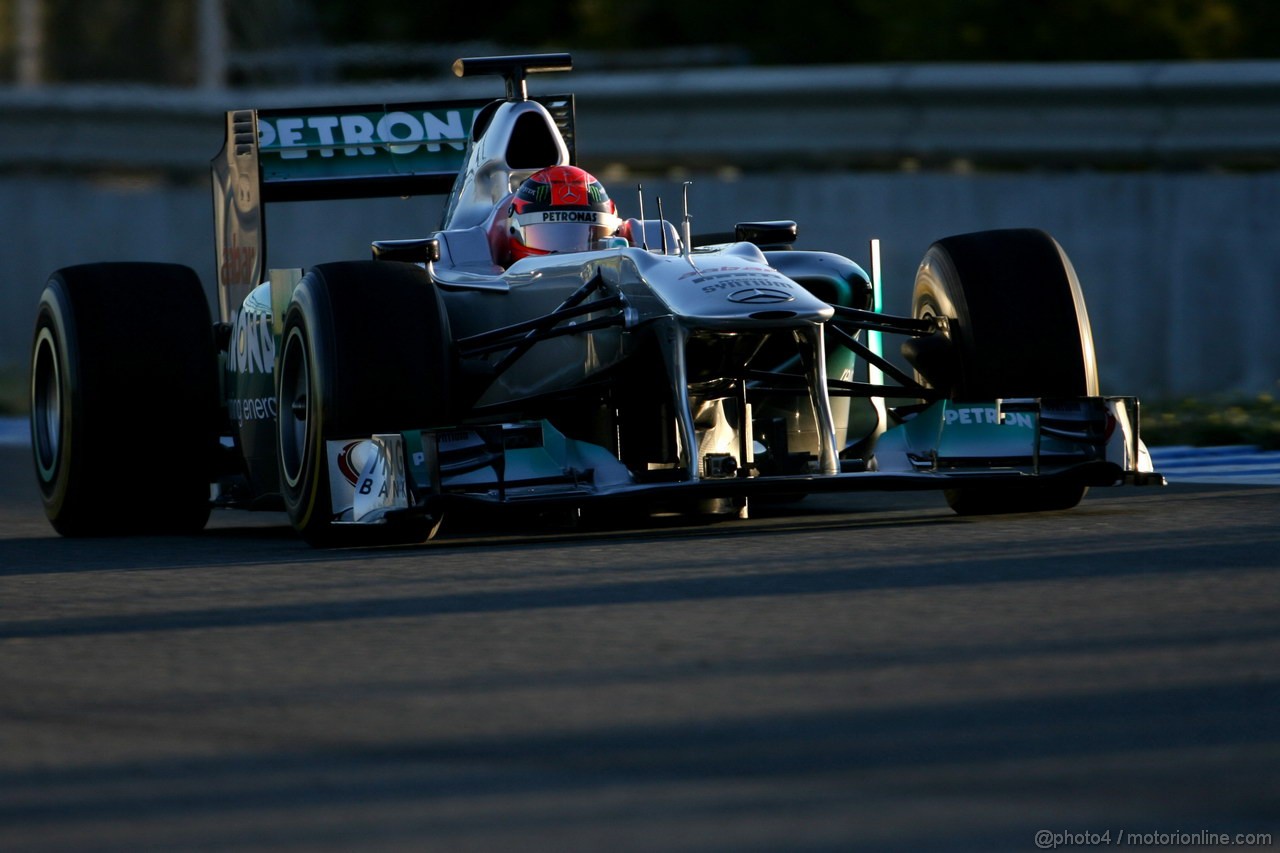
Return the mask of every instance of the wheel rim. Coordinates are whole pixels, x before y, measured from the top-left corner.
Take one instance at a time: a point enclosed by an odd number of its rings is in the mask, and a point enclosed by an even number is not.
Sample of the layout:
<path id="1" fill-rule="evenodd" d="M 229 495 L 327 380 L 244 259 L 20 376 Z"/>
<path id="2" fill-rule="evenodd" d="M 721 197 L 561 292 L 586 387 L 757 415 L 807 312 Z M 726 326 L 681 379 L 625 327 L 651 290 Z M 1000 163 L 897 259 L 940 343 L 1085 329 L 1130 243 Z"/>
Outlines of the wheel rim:
<path id="1" fill-rule="evenodd" d="M 301 480 L 306 452 L 309 442 L 311 396 L 310 392 L 309 367 L 305 344 L 300 330 L 296 328 L 291 329 L 285 345 L 281 366 L 281 379 L 278 410 L 279 424 L 279 436 L 282 472 L 288 485 L 294 488 Z"/>
<path id="2" fill-rule="evenodd" d="M 62 409 L 62 377 L 53 336 L 48 328 L 43 328 L 38 336 L 33 363 L 31 413 L 33 442 L 38 469 L 43 480 L 52 481 L 56 471 L 63 439 Z"/>

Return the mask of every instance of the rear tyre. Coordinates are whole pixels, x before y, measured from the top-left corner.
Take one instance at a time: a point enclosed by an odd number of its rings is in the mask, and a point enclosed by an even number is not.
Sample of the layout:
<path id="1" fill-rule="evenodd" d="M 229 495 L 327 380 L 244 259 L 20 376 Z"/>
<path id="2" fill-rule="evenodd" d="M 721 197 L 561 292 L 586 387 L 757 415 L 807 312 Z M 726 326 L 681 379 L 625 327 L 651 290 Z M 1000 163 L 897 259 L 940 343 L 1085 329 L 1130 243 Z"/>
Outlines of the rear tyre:
<path id="1" fill-rule="evenodd" d="M 946 238 L 931 245 L 919 268 L 913 295 L 913 316 L 948 318 L 953 356 L 945 374 L 924 377 L 954 400 L 987 400 L 1012 397 L 1096 396 L 1098 392 L 1097 364 L 1090 326 L 1079 282 L 1067 255 L 1052 237 L 1041 230 L 1021 229 L 979 232 Z M 1069 509 L 1078 504 L 1088 489 L 1079 485 L 1038 483 L 1015 489 L 962 488 L 946 491 L 947 503 L 960 515 Z"/>
<path id="2" fill-rule="evenodd" d="M 47 517 L 60 535 L 77 536 L 199 532 L 207 522 L 218 437 L 216 353 L 208 304 L 197 275 L 185 266 L 148 263 L 105 263 L 63 268 L 52 275 L 40 298 L 32 349 L 30 404 L 34 465 Z"/>
<path id="3" fill-rule="evenodd" d="M 309 270 L 296 288 L 283 322 L 278 379 L 278 456 L 282 494 L 292 524 L 309 544 L 318 547 L 395 544 L 425 541 L 437 530 L 440 518 L 412 517 L 382 524 L 358 525 L 334 523 L 343 507 L 333 507 L 327 443 L 447 424 L 452 414 L 456 362 L 447 317 L 439 295 L 424 271 L 416 265 L 385 261 L 360 261 L 320 265 Z"/>

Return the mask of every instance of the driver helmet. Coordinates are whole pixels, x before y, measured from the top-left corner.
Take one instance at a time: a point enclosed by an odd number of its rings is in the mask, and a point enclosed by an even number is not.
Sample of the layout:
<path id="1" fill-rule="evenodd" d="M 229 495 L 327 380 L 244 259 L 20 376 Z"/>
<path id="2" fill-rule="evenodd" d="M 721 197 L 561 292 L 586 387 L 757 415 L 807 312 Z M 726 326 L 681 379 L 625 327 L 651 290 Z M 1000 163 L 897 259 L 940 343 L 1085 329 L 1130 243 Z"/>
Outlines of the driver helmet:
<path id="1" fill-rule="evenodd" d="M 510 257 L 513 262 L 522 258 L 556 253 L 586 251 L 601 246 L 604 239 L 614 234 L 620 224 L 614 204 L 599 181 L 583 169 L 572 166 L 555 166 L 540 170 L 525 180 L 512 196 L 507 216 Z"/>

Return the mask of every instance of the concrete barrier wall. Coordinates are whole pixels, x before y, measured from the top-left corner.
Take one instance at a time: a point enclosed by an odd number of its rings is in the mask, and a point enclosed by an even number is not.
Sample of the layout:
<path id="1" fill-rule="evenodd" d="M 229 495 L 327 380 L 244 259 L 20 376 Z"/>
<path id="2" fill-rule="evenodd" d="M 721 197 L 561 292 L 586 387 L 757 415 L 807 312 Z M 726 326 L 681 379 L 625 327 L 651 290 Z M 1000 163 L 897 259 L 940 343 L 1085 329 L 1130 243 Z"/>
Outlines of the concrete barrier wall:
<path id="1" fill-rule="evenodd" d="M 1041 227 L 1056 235 L 1075 262 L 1088 298 L 1106 391 L 1150 396 L 1280 390 L 1280 336 L 1270 332 L 1280 310 L 1280 251 L 1275 240 L 1280 210 L 1280 62 L 677 69 L 537 76 L 533 92 L 577 92 L 579 159 L 606 181 L 624 212 L 635 212 L 629 175 L 692 172 L 694 231 L 719 231 L 748 218 L 792 218 L 801 222 L 801 245 L 866 258 L 869 237 L 883 240 L 889 310 L 905 311 L 916 264 L 931 240 L 954 233 L 1000 227 Z M 0 91 L 0 355 L 0 369 L 26 363 L 35 300 L 46 273 L 59 266 L 102 260 L 157 260 L 187 263 L 210 283 L 214 267 L 207 163 L 220 144 L 225 109 L 498 96 L 502 84 L 494 77 L 389 86 L 256 92 L 73 88 Z M 279 206 L 269 218 L 270 263 L 284 268 L 367 254 L 370 239 L 421 236 L 438 221 L 438 200 L 390 200 Z M 679 184 L 646 179 L 649 195 L 665 194 L 668 218 L 677 219 Z"/>
<path id="2" fill-rule="evenodd" d="M 1280 313 L 1280 209 L 1280 174 L 1130 172 L 1053 174 L 825 173 L 746 175 L 731 179 L 695 175 L 691 195 L 695 232 L 721 230 L 739 220 L 792 217 L 800 222 L 801 247 L 838 251 L 865 263 L 870 237 L 882 239 L 888 310 L 906 312 L 916 264 L 932 239 L 965 231 L 1009 227 L 1040 227 L 1055 235 L 1073 260 L 1085 290 L 1099 354 L 1104 392 L 1152 396 L 1274 390 L 1280 375 L 1280 336 L 1272 330 Z M 191 264 L 208 285 L 213 279 L 210 196 L 205 186 L 176 187 L 70 178 L 0 178 L 0 214 L 6 283 L 0 287 L 0 364 L 25 364 L 38 292 L 48 272 L 59 266 L 105 260 L 155 260 Z M 428 232 L 438 220 L 439 202 L 430 198 L 276 205 L 268 222 L 270 264 L 285 267 L 367 255 L 369 240 L 415 236 Z M 649 212 L 657 195 L 664 195 L 668 219 L 677 217 L 680 193 L 675 181 L 646 181 Z M 610 188 L 624 215 L 636 210 L 631 182 L 615 181 Z"/>

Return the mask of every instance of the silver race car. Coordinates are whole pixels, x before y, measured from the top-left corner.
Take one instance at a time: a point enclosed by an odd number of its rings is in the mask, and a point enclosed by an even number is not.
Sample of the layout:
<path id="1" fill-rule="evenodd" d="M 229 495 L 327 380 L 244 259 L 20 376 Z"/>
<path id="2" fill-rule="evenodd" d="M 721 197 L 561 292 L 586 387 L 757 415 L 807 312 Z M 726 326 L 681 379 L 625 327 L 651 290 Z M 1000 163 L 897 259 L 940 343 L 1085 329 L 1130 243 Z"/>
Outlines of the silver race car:
<path id="1" fill-rule="evenodd" d="M 504 99 L 230 112 L 224 148 L 212 163 L 220 320 L 212 322 L 200 281 L 186 266 L 115 262 L 66 268 L 53 273 L 40 301 L 32 358 L 32 431 L 36 472 L 49 519 L 63 535 L 195 531 L 214 507 L 283 510 L 313 546 L 422 541 L 454 510 L 670 511 L 745 514 L 751 501 L 847 490 L 939 489 L 960 513 L 1059 510 L 1075 506 L 1090 486 L 1162 484 L 1140 439 L 1137 399 L 1100 395 L 1088 315 L 1074 270 L 1058 243 L 1040 230 L 989 231 L 944 238 L 928 248 L 916 278 L 911 317 L 882 312 L 876 244 L 869 271 L 843 255 L 797 249 L 793 221 L 740 222 L 721 234 L 691 234 L 688 198 L 671 218 L 639 189 L 626 219 L 601 183 L 576 165 L 573 96 L 528 96 L 527 75 L 570 68 L 567 54 L 459 59 L 457 75 L 500 74 L 507 88 Z M 372 242 L 372 258 L 277 270 L 267 266 L 266 210 L 278 201 L 448 194 L 440 228 L 418 239 Z M 884 357 L 885 338 L 898 339 L 906 368 Z"/>

